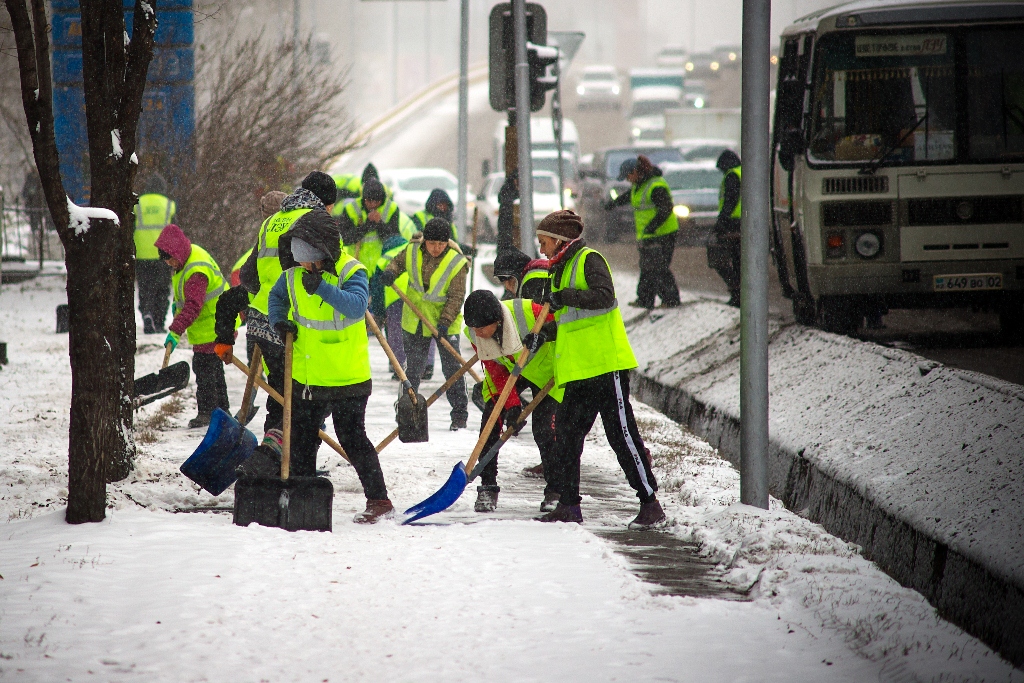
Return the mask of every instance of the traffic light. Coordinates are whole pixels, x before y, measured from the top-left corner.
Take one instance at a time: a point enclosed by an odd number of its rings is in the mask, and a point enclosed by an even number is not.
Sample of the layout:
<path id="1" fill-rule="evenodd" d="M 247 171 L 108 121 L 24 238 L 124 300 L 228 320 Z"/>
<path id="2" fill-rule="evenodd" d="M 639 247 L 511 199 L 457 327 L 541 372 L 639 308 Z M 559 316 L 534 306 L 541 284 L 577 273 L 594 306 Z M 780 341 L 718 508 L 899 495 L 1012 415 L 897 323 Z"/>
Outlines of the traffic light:
<path id="1" fill-rule="evenodd" d="M 530 44 L 528 46 L 528 57 L 531 111 L 535 112 L 539 111 L 544 107 L 547 91 L 554 89 L 557 84 L 557 76 L 548 73 L 548 68 L 556 63 L 559 58 L 559 52 L 557 48 L 543 45 Z"/>
<path id="2" fill-rule="evenodd" d="M 511 2 L 505 2 L 494 5 L 489 16 L 489 98 L 492 109 L 503 112 L 515 106 L 514 68 L 515 64 L 515 44 Z M 547 41 L 546 12 L 539 3 L 526 3 L 527 42 L 537 46 L 545 46 Z M 543 106 L 543 98 L 539 108 L 535 103 L 535 98 L 531 97 L 531 108 L 535 111 Z M 535 90 L 531 87 L 531 96 Z"/>

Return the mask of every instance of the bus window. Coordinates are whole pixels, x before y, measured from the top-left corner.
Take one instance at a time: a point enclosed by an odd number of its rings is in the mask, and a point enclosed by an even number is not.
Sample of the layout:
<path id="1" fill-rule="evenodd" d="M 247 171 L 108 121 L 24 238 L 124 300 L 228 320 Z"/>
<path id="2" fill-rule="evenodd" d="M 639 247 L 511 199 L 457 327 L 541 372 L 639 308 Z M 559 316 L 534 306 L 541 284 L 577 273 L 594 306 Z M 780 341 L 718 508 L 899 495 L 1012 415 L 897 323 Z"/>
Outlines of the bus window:
<path id="1" fill-rule="evenodd" d="M 1021 49 L 1024 44 L 1024 29 L 971 30 L 966 36 L 969 148 L 970 159 L 980 161 L 1020 161 L 1024 156 L 1024 60 L 1021 56 Z"/>

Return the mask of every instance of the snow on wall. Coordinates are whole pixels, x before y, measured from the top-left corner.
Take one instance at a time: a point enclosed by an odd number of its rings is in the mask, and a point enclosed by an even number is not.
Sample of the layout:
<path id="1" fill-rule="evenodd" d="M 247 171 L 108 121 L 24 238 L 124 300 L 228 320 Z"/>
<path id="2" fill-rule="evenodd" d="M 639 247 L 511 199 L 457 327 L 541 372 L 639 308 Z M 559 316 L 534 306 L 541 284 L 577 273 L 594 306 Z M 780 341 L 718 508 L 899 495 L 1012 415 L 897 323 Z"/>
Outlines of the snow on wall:
<path id="1" fill-rule="evenodd" d="M 1005 382 L 944 366 L 909 353 L 794 325 L 782 328 L 774 321 L 770 326 L 770 491 L 789 505 L 822 522 L 831 531 L 865 547 L 865 552 L 897 579 L 922 591 L 935 605 L 1019 664 L 1024 660 L 1020 614 L 1024 598 L 1024 390 Z M 636 384 L 638 397 L 688 424 L 733 460 L 738 462 L 739 386 L 739 311 L 708 300 L 634 319 L 628 331 L 640 365 Z M 993 591 L 1005 593 L 1004 606 L 992 606 Z"/>

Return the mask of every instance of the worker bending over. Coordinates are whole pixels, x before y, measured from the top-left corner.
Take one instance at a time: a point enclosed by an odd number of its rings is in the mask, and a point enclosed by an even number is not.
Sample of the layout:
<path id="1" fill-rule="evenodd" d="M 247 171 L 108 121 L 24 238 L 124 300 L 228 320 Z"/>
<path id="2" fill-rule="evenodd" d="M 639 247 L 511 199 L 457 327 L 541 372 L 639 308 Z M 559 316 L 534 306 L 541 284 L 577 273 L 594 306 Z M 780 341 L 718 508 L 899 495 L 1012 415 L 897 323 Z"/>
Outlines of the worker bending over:
<path id="1" fill-rule="evenodd" d="M 327 415 L 332 415 L 337 438 L 353 464 L 367 498 L 366 509 L 353 518 L 356 523 L 371 523 L 393 514 L 377 453 L 365 432 L 365 413 L 372 386 L 367 333 L 364 316 L 368 302 L 368 281 L 365 266 L 351 256 L 342 253 L 337 223 L 326 211 L 317 209 L 298 219 L 279 242 L 282 275 L 271 291 L 269 301 L 271 323 L 282 338 L 293 335 L 291 473 L 296 476 L 315 476 L 320 426 Z"/>
<path id="2" fill-rule="evenodd" d="M 384 287 L 392 286 L 403 273 L 409 273 L 407 293 L 410 301 L 436 328 L 455 350 L 459 352 L 462 305 L 465 297 L 468 260 L 449 241 L 452 226 L 443 219 L 433 218 L 424 227 L 422 241 L 413 241 L 406 248 L 404 255 L 393 258 L 381 276 Z M 418 390 L 433 333 L 407 304 L 403 308 L 402 325 L 407 363 L 407 376 L 414 389 Z M 468 400 L 464 378 L 460 377 L 445 394 L 452 409 L 450 430 L 466 429 L 468 418 Z M 442 371 L 446 379 L 458 371 L 461 363 L 445 349 L 440 349 Z"/>
<path id="3" fill-rule="evenodd" d="M 529 349 L 533 356 L 526 365 L 501 410 L 501 421 L 489 434 L 484 447 L 484 453 L 499 439 L 501 430 L 516 424 L 523 409 L 520 393 L 528 389 L 535 398 L 554 375 L 554 340 L 556 329 L 553 316 L 549 315 L 542 331 L 534 335 L 532 330 L 543 306 L 526 299 L 500 300 L 489 290 L 476 290 L 468 296 L 464 308 L 467 333 L 485 368 L 483 392 L 485 407 L 480 429 L 486 424 L 522 350 Z M 540 453 L 545 472 L 552 476 L 555 469 L 553 461 L 555 436 L 554 429 L 555 414 L 564 391 L 554 387 L 539 403 L 532 413 L 532 433 Z M 496 456 L 482 471 L 475 508 L 476 512 L 489 512 L 495 510 L 500 489 L 497 484 L 498 460 Z M 559 491 L 549 482 L 540 509 L 543 513 L 554 510 L 559 499 Z"/>
<path id="4" fill-rule="evenodd" d="M 638 430 L 629 398 L 629 370 L 637 366 L 621 317 L 608 264 L 600 253 L 588 247 L 581 237 L 583 226 L 581 218 L 571 210 L 560 210 L 548 215 L 536 228 L 541 251 L 551 260 L 551 289 L 548 296 L 557 326 L 554 367 L 555 385 L 565 390 L 556 417 L 555 475 L 552 482 L 561 495 L 556 509 L 543 517 L 542 521 L 581 522 L 580 464 L 585 438 L 600 413 L 606 436 L 631 487 L 636 491 L 641 504 L 639 514 L 630 524 L 630 528 L 646 529 L 665 521 L 665 515 L 656 497 L 657 485 L 646 448 Z"/>
<path id="5" fill-rule="evenodd" d="M 164 343 L 176 348 L 182 334 L 186 334 L 193 351 L 192 367 L 196 378 L 197 416 L 188 422 L 190 429 L 209 425 L 214 408 L 230 410 L 223 365 L 215 354 L 215 312 L 218 299 L 225 289 L 225 281 L 215 260 L 205 249 L 192 243 L 177 225 L 171 223 L 163 229 L 155 242 L 160 258 L 171 268 L 174 316 Z"/>

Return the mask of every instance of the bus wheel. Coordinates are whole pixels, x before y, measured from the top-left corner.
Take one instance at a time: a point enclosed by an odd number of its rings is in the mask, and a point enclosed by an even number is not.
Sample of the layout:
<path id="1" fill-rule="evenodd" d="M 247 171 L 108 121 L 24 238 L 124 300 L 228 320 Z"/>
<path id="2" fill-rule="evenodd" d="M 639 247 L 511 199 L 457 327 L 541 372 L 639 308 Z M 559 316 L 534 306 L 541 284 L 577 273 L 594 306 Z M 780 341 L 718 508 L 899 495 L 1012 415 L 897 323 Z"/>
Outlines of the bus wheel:
<path id="1" fill-rule="evenodd" d="M 816 312 L 815 303 L 812 297 L 798 292 L 793 292 L 792 307 L 795 319 L 797 323 L 804 325 L 812 326 L 816 324 Z"/>
<path id="2" fill-rule="evenodd" d="M 1024 299 L 1018 298 L 1005 299 L 1000 305 L 999 310 L 1000 333 L 1004 342 L 1013 345 L 1019 345 L 1024 344 Z"/>
<path id="3" fill-rule="evenodd" d="M 817 324 L 822 330 L 838 334 L 848 335 L 856 333 L 859 329 L 863 320 L 863 312 L 850 297 L 822 297 L 817 304 Z"/>

